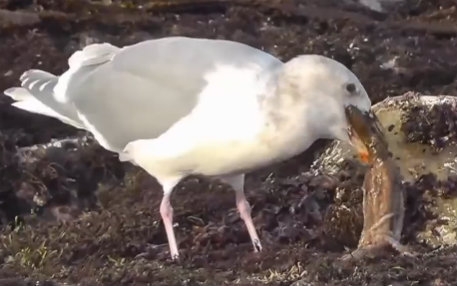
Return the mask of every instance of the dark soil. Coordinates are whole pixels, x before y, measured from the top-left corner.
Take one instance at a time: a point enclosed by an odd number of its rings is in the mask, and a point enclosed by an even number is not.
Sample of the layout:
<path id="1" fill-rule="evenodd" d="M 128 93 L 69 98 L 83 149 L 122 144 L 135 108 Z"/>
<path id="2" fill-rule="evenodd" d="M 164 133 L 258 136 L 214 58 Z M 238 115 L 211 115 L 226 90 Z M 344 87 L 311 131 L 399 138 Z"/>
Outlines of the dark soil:
<path id="1" fill-rule="evenodd" d="M 456 179 L 452 178 L 447 182 L 438 182 L 430 175 L 407 187 L 407 208 L 402 242 L 422 252 L 417 258 L 406 258 L 394 254 L 374 260 L 365 259 L 354 265 L 340 265 L 337 258 L 356 246 L 362 227 L 362 194 L 363 166 L 348 160 L 340 173 L 332 177 L 312 175 L 307 171 L 314 155 L 327 142 L 319 141 L 306 153 L 285 163 L 250 174 L 247 181 L 247 196 L 253 207 L 253 216 L 265 248 L 261 254 L 253 254 L 246 230 L 236 211 L 233 192 L 223 185 L 195 177 L 181 183 L 173 196 L 177 236 L 182 254 L 180 263 L 169 262 L 166 236 L 157 209 L 162 195 L 153 179 L 132 165 L 119 163 L 116 155 L 104 150 L 85 134 L 55 120 L 17 110 L 11 107 L 9 98 L 0 96 L 0 218 L 4 229 L 0 239 L 0 285 L 34 285 L 38 279 L 42 285 L 78 284 L 84 285 L 291 285 L 340 285 L 457 285 L 456 248 L 431 249 L 415 239 L 415 233 L 427 223 L 442 223 L 439 216 L 428 208 L 435 196 L 455 196 Z M 32 1 L 0 0 L 0 47 L 0 91 L 17 84 L 19 75 L 28 68 L 39 68 L 57 73 L 64 71 L 70 54 L 88 43 L 106 41 L 120 45 L 163 36 L 178 35 L 231 39 L 261 48 L 285 60 L 302 53 L 319 53 L 335 58 L 351 68 L 361 80 L 374 102 L 412 90 L 426 94 L 457 94 L 457 2 L 449 0 L 406 1 L 392 5 L 383 13 L 370 11 L 352 1 L 311 0 L 307 1 L 175 1 L 115 1 L 107 7 L 98 2 L 42 0 Z M 442 121 L 440 110 L 433 111 L 442 126 L 434 131 L 419 126 L 426 115 L 418 112 L 410 128 L 421 143 L 446 136 L 441 130 L 455 131 L 454 122 Z M 52 139 L 67 139 L 63 146 L 48 144 Z M 13 9 L 22 14 L 9 14 Z"/>

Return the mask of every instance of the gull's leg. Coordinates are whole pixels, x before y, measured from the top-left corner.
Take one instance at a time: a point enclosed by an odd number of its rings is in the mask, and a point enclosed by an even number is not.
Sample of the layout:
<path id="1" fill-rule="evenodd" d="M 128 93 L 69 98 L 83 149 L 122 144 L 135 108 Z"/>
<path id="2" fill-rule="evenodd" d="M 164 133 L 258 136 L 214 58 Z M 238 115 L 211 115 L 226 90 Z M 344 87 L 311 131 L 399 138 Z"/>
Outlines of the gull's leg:
<path id="1" fill-rule="evenodd" d="M 236 202 L 238 210 L 239 210 L 240 216 L 244 221 L 251 239 L 254 249 L 255 252 L 258 252 L 262 250 L 262 246 L 256 230 L 252 220 L 251 213 L 251 208 L 248 201 L 246 199 L 244 192 L 244 190 L 235 190 L 236 192 Z"/>
<path id="2" fill-rule="evenodd" d="M 262 250 L 262 246 L 256 230 L 251 216 L 251 208 L 249 203 L 246 198 L 244 191 L 244 174 L 239 175 L 234 175 L 232 176 L 218 177 L 223 181 L 231 185 L 234 190 L 235 190 L 236 194 L 236 205 L 241 217 L 245 223 L 247 229 L 251 239 L 255 252 L 258 252 Z"/>
<path id="3" fill-rule="evenodd" d="M 160 212 L 165 228 L 169 245 L 171 257 L 173 259 L 177 259 L 179 256 L 178 249 L 174 232 L 173 225 L 173 209 L 170 202 L 170 195 L 164 195 L 160 205 Z"/>
<path id="4" fill-rule="evenodd" d="M 171 193 L 174 187 L 180 180 L 173 180 L 172 182 L 162 183 L 164 194 L 160 206 L 160 212 L 163 223 L 165 228 L 169 246 L 171 257 L 174 260 L 178 259 L 179 257 L 178 247 L 177 244 L 173 227 L 173 209 L 170 200 Z"/>

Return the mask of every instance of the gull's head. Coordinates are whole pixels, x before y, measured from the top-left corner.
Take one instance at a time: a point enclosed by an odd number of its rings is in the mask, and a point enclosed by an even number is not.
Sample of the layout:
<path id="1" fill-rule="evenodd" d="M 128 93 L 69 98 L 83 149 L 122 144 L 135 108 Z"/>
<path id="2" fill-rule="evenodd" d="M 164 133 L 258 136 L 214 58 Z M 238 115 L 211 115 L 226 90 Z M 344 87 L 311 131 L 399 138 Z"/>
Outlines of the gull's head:
<path id="1" fill-rule="evenodd" d="M 360 138 L 354 130 L 353 125 L 354 121 L 348 118 L 347 107 L 355 107 L 368 117 L 372 117 L 371 108 L 371 101 L 365 89 L 357 77 L 347 68 L 342 64 L 334 60 L 324 56 L 316 55 L 303 55 L 295 58 L 284 64 L 278 87 L 281 91 L 281 94 L 289 94 L 293 101 L 293 106 L 300 106 L 308 123 L 308 129 L 312 129 L 315 134 L 320 138 L 336 139 L 350 143 L 356 150 L 363 160 L 367 155 L 367 150 Z"/>

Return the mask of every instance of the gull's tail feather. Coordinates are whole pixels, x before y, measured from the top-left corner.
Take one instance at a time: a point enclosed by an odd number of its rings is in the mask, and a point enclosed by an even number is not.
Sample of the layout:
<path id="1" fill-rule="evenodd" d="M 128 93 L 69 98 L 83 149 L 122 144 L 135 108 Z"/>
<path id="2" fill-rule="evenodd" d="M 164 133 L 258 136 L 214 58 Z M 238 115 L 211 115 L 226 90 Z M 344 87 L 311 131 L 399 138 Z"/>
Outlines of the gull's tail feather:
<path id="1" fill-rule="evenodd" d="M 67 124 L 71 125 L 75 127 L 84 129 L 84 126 L 77 117 L 75 111 L 64 105 L 56 101 L 55 97 L 53 96 L 54 88 L 58 82 L 58 77 L 50 73 L 44 71 L 31 69 L 25 72 L 21 75 L 20 79 L 22 87 L 13 87 L 4 91 L 4 93 L 15 101 L 12 105 L 18 108 L 34 113 L 56 118 Z"/>

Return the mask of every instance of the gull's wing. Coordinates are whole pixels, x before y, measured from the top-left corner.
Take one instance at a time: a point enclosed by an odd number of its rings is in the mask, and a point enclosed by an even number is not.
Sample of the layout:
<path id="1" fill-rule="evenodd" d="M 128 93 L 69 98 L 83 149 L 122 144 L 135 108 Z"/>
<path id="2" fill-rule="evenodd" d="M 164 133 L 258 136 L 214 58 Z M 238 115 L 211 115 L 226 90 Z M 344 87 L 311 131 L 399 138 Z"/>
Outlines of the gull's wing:
<path id="1" fill-rule="evenodd" d="M 200 93 L 207 84 L 207 76 L 225 66 L 242 69 L 256 68 L 260 71 L 267 70 L 281 62 L 273 56 L 243 44 L 221 40 L 196 39 L 183 37 L 171 37 L 146 41 L 120 49 L 108 44 L 97 44 L 91 45 L 76 53 L 69 60 L 70 69 L 60 77 L 54 89 L 54 98 L 62 105 L 77 113 L 76 120 L 93 133 L 102 146 L 110 150 L 120 152 L 128 142 L 140 139 L 157 138 L 178 121 L 190 113 L 198 103 Z M 43 102 L 53 110 L 57 109 Z M 62 112 L 68 118 L 70 113 Z"/>
<path id="2" fill-rule="evenodd" d="M 190 113 L 198 103 L 200 93 L 207 84 L 205 76 L 225 65 L 244 68 L 254 65 L 258 68 L 266 69 L 271 65 L 281 61 L 261 51 L 242 44 L 226 41 L 218 41 L 180 37 L 173 37 L 147 41 L 131 46 L 126 47 L 116 54 L 111 61 L 89 71 L 82 70 L 74 75 L 75 80 L 68 83 L 67 94 L 69 102 L 73 102 L 86 126 L 93 126 L 92 131 L 101 135 L 111 145 L 118 149 L 122 149 L 128 142 L 139 139 L 156 138 L 166 131 L 176 122 Z M 83 79 L 77 81 L 78 76 Z"/>

